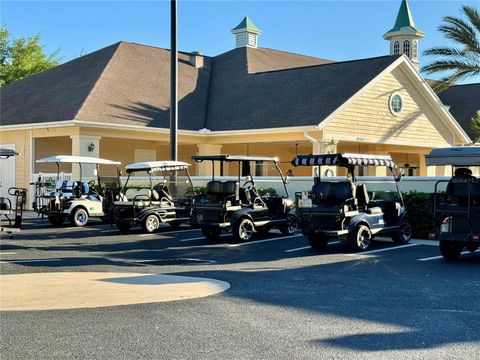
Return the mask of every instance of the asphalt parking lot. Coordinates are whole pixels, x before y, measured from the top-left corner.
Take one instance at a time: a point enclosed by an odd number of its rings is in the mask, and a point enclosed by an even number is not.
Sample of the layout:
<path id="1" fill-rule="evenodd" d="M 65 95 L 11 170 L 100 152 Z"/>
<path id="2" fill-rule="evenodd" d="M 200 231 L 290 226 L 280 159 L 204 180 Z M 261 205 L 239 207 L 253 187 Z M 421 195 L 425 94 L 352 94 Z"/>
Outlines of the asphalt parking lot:
<path id="1" fill-rule="evenodd" d="M 66 278 L 77 279 L 86 274 L 109 273 L 147 276 L 157 274 L 209 279 L 230 285 L 209 295 L 157 302 L 146 299 L 144 282 L 127 289 L 133 300 L 124 305 L 76 306 L 66 309 L 60 298 L 57 307 L 47 310 L 13 310 L 0 312 L 1 359 L 315 359 L 330 358 L 399 359 L 476 359 L 480 353 L 480 252 L 464 254 L 456 263 L 447 263 L 440 257 L 437 244 L 429 241 L 416 241 L 400 246 L 388 241 L 380 241 L 366 253 L 355 253 L 342 243 L 332 243 L 324 253 L 315 253 L 308 246 L 306 238 L 299 234 L 287 237 L 275 232 L 246 243 L 237 243 L 227 234 L 217 243 L 208 243 L 199 230 L 186 227 L 176 231 L 166 227 L 155 234 L 142 234 L 138 231 L 122 236 L 111 226 L 96 221 L 84 228 L 51 228 L 46 220 L 30 218 L 25 221 L 24 231 L 13 239 L 2 237 L 0 244 L 0 266 L 2 280 L 25 274 L 37 274 L 37 284 L 47 284 L 52 293 L 62 286 L 69 286 L 65 293 L 74 292 L 79 280 L 64 284 L 48 276 L 62 273 Z M 108 298 L 110 293 L 100 293 L 97 298 Z M 22 293 L 15 295 L 21 300 Z"/>

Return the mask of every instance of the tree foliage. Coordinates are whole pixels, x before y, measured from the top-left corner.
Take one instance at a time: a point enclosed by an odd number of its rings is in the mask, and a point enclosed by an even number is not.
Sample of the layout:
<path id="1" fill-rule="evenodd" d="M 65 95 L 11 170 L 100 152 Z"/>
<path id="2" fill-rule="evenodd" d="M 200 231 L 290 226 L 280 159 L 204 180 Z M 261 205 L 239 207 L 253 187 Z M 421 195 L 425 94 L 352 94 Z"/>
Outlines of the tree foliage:
<path id="1" fill-rule="evenodd" d="M 434 90 L 439 92 L 460 81 L 476 75 L 480 75 L 480 15 L 477 9 L 472 6 L 462 6 L 462 17 L 447 16 L 443 18 L 443 23 L 438 29 L 447 38 L 456 43 L 456 47 L 435 47 L 425 51 L 423 55 L 429 55 L 441 57 L 439 59 L 423 67 L 421 70 L 429 74 L 440 72 L 449 72 L 449 75 L 442 78 L 438 84 L 434 86 Z"/>
<path id="2" fill-rule="evenodd" d="M 38 34 L 31 37 L 23 37 L 16 39 L 12 39 L 7 27 L 0 27 L 0 87 L 45 70 L 49 69 L 60 64 L 59 53 L 59 49 L 49 55 L 45 54 L 42 47 L 39 43 L 41 38 Z"/>
<path id="3" fill-rule="evenodd" d="M 475 140 L 473 141 L 478 142 L 480 142 L 480 110 L 478 110 L 475 115 L 475 116 L 471 118 L 472 124 L 472 128 L 475 132 L 477 136 Z"/>

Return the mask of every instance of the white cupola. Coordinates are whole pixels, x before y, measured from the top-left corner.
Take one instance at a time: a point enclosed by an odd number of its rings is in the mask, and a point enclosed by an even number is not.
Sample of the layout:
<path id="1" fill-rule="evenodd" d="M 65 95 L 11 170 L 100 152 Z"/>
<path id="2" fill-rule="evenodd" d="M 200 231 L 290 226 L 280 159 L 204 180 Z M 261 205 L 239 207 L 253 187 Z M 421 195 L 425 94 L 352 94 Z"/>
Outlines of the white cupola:
<path id="1" fill-rule="evenodd" d="M 261 30 L 257 28 L 249 18 L 245 17 L 238 26 L 230 31 L 236 36 L 236 41 L 235 46 L 236 48 L 243 47 L 248 47 L 257 48 L 258 41 L 257 40 L 258 35 L 261 34 Z"/>
<path id="2" fill-rule="evenodd" d="M 405 54 L 412 62 L 417 69 L 419 65 L 418 56 L 419 51 L 418 48 L 418 40 L 424 37 L 424 32 L 416 28 L 411 13 L 407 0 L 402 0 L 397 16 L 394 27 L 384 34 L 384 39 L 390 41 L 390 55 L 398 55 Z"/>

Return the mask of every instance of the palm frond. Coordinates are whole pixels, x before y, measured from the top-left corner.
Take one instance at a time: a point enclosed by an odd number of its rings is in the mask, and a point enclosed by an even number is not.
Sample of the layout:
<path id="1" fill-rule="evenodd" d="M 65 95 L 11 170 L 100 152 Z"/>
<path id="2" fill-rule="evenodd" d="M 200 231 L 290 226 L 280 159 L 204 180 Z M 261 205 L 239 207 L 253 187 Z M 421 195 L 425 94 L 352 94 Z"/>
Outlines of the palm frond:
<path id="1" fill-rule="evenodd" d="M 423 53 L 425 55 L 436 55 L 448 57 L 460 57 L 464 55 L 464 51 L 456 48 L 442 47 L 436 47 L 425 50 Z"/>
<path id="2" fill-rule="evenodd" d="M 477 31 L 480 32 L 480 14 L 477 10 L 477 9 L 472 6 L 464 6 L 462 7 L 463 11 Z"/>
<path id="3" fill-rule="evenodd" d="M 428 73 L 431 73 L 443 71 L 465 71 L 470 72 L 474 75 L 480 75 L 480 64 L 468 61 L 460 60 L 453 60 L 449 59 L 447 60 L 438 60 L 431 63 L 423 67 L 422 70 Z"/>

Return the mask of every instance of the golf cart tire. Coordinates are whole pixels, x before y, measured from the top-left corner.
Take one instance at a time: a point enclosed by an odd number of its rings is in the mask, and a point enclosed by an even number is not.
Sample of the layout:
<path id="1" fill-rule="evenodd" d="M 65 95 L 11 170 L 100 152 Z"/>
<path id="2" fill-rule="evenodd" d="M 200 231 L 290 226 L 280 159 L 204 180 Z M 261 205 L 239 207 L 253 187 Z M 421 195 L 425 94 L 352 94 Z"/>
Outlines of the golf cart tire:
<path id="1" fill-rule="evenodd" d="M 202 227 L 201 229 L 202 233 L 207 240 L 212 241 L 218 241 L 219 238 L 222 230 L 220 227 Z"/>
<path id="2" fill-rule="evenodd" d="M 88 221 L 89 216 L 87 210 L 81 207 L 76 207 L 78 208 L 75 208 L 70 218 L 70 220 L 71 224 L 77 227 L 82 227 L 86 225 Z"/>
<path id="3" fill-rule="evenodd" d="M 291 214 L 287 214 L 287 218 L 286 219 L 285 224 L 279 226 L 278 228 L 283 235 L 286 236 L 291 235 L 295 233 L 299 227 L 299 222 L 298 218 L 295 214 L 289 213 Z"/>
<path id="4" fill-rule="evenodd" d="M 357 251 L 365 251 L 369 249 L 373 240 L 373 237 L 369 227 L 367 225 L 363 224 L 359 224 L 355 229 L 353 232 L 351 237 L 352 243 L 354 247 Z"/>
<path id="5" fill-rule="evenodd" d="M 411 240 L 412 236 L 412 231 L 411 226 L 407 218 L 405 217 L 400 221 L 399 231 L 395 233 L 391 236 L 392 239 L 395 243 L 406 244 Z"/>
<path id="6" fill-rule="evenodd" d="M 158 230 L 161 221 L 160 220 L 158 216 L 154 214 L 149 214 L 149 215 L 145 217 L 141 224 L 143 231 L 147 233 L 153 233 Z"/>
<path id="7" fill-rule="evenodd" d="M 311 248 L 315 251 L 321 251 L 326 249 L 328 244 L 329 239 L 328 236 L 320 234 L 310 233 L 312 234 L 308 234 L 308 242 Z"/>
<path id="8" fill-rule="evenodd" d="M 248 218 L 245 217 L 240 219 L 233 224 L 232 230 L 233 236 L 236 241 L 248 241 L 254 236 L 255 230 L 255 225 L 254 225 L 252 220 Z"/>
<path id="9" fill-rule="evenodd" d="M 66 219 L 62 216 L 50 216 L 49 214 L 48 219 L 49 221 L 54 227 L 58 227 L 62 226 L 65 220 Z"/>
<path id="10" fill-rule="evenodd" d="M 461 253 L 464 246 L 464 244 L 458 242 L 446 240 L 440 240 L 439 244 L 440 252 L 446 261 L 453 261 L 458 259 Z"/>
<path id="11" fill-rule="evenodd" d="M 128 223 L 117 223 L 116 225 L 119 230 L 121 234 L 129 234 L 131 229 L 132 225 Z"/>

